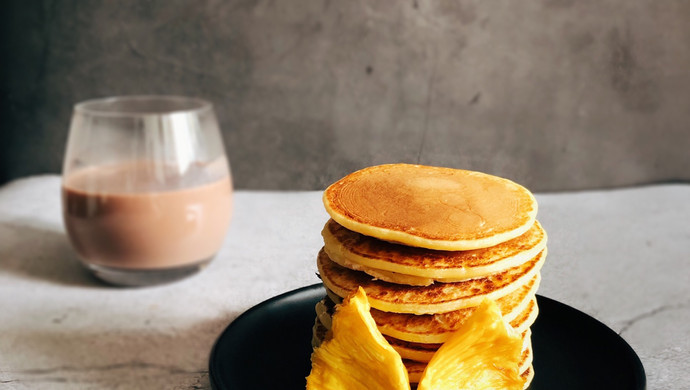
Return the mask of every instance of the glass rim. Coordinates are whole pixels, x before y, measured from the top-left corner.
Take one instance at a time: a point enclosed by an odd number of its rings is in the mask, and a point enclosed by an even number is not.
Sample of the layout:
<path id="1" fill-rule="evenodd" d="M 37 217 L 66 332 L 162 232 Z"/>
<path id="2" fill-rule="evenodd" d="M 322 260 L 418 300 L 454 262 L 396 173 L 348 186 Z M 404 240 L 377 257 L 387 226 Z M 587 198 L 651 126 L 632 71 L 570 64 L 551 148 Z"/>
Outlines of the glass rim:
<path id="1" fill-rule="evenodd" d="M 74 105 L 74 112 L 87 115 L 96 116 L 127 117 L 159 116 L 183 113 L 199 113 L 213 109 L 213 104 L 209 101 L 200 98 L 176 95 L 154 95 L 124 95 L 90 99 L 79 102 Z M 116 107 L 116 103 L 128 102 L 130 103 L 138 101 L 157 101 L 157 102 L 170 105 L 169 109 L 144 110 L 135 108 L 129 109 L 125 109 L 122 107 Z"/>

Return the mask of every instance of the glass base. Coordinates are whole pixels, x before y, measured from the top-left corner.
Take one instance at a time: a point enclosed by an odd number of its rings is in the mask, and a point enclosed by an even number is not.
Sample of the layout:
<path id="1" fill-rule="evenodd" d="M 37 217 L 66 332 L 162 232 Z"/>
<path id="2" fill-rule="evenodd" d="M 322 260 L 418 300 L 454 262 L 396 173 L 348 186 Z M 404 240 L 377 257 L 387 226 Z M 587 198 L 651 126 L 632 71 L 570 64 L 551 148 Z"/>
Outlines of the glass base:
<path id="1" fill-rule="evenodd" d="M 84 264 L 91 273 L 99 279 L 110 284 L 118 286 L 135 287 L 149 286 L 169 283 L 183 279 L 193 275 L 199 272 L 209 264 L 212 258 L 210 258 L 200 262 L 188 265 L 173 268 L 155 269 L 131 269 L 115 268 L 106 266 L 90 264 L 86 263 Z"/>

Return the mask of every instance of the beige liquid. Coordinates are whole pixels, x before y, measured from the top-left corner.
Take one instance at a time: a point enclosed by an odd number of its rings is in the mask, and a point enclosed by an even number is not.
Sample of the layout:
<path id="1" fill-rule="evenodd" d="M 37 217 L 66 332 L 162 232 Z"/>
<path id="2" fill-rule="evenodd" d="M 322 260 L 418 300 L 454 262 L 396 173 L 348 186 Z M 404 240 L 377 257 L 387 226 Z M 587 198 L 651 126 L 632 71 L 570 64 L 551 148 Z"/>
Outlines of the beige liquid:
<path id="1" fill-rule="evenodd" d="M 209 179 L 202 178 L 204 171 L 186 185 L 180 179 L 172 186 L 170 178 L 161 179 L 167 174 L 151 164 L 141 162 L 80 170 L 64 178 L 62 191 L 64 222 L 73 245 L 81 259 L 87 263 L 122 269 L 161 269 L 188 265 L 211 259 L 220 248 L 230 222 L 232 207 L 232 183 L 229 175 L 225 173 L 215 176 L 207 175 Z"/>

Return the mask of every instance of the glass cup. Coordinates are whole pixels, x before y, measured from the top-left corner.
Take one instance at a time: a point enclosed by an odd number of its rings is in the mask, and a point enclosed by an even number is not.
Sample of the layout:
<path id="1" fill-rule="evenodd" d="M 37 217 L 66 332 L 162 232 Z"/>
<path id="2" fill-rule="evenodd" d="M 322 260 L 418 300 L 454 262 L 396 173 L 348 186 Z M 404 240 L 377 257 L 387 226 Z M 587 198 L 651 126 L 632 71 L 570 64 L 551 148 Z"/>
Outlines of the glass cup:
<path id="1" fill-rule="evenodd" d="M 194 98 L 167 96 L 125 96 L 86 101 L 76 104 L 74 108 L 63 167 L 62 190 L 63 217 L 68 236 L 81 262 L 98 278 L 115 285 L 140 286 L 171 282 L 196 273 L 209 263 L 221 247 L 231 218 L 233 189 L 230 170 L 214 110 L 209 102 Z"/>

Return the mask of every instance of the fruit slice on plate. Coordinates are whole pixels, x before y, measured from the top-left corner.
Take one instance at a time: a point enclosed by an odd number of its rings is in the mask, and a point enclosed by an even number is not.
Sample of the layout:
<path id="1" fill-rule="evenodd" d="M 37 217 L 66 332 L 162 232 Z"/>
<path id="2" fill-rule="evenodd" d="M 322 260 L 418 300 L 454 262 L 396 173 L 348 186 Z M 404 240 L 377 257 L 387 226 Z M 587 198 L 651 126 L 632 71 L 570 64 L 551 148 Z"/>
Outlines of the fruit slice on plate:
<path id="1" fill-rule="evenodd" d="M 491 389 L 522 390 L 526 380 L 520 377 L 518 369 L 523 342 L 520 336 L 503 320 L 499 307 L 494 301 L 484 300 L 468 319 L 436 352 L 422 374 L 417 390 L 471 389 L 476 390 Z"/>
<path id="2" fill-rule="evenodd" d="M 337 308 L 332 320 L 332 337 L 315 349 L 311 357 L 312 363 L 311 373 L 307 378 L 307 390 L 342 390 L 365 389 L 409 390 L 410 386 L 407 372 L 400 356 L 383 337 L 370 314 L 370 307 L 364 290 L 360 287 L 354 294 L 347 298 Z"/>

